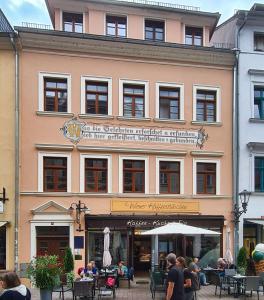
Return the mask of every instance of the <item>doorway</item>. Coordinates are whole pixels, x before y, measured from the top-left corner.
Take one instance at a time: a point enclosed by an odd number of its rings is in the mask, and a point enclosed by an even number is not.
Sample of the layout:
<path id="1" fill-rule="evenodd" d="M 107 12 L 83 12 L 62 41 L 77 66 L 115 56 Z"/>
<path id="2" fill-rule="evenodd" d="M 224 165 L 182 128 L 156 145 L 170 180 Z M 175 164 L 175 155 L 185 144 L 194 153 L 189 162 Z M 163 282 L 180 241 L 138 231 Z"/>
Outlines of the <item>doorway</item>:
<path id="1" fill-rule="evenodd" d="M 147 236 L 135 235 L 134 237 L 133 254 L 134 268 L 136 273 L 143 273 L 148 272 L 148 271 L 151 267 L 151 237 Z"/>

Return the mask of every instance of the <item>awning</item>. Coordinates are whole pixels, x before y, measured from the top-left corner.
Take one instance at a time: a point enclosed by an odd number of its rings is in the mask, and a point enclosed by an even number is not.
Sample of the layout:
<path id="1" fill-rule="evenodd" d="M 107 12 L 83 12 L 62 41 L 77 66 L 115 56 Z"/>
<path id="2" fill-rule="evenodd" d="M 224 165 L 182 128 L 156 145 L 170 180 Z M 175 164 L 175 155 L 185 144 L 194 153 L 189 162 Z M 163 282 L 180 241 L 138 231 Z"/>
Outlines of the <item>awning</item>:
<path id="1" fill-rule="evenodd" d="M 264 227 L 264 219 L 261 219 L 257 220 L 246 220 L 249 222 L 254 223 L 259 225 L 263 225 Z"/>
<path id="2" fill-rule="evenodd" d="M 5 226 L 8 222 L 9 221 L 0 221 L 0 227 Z"/>

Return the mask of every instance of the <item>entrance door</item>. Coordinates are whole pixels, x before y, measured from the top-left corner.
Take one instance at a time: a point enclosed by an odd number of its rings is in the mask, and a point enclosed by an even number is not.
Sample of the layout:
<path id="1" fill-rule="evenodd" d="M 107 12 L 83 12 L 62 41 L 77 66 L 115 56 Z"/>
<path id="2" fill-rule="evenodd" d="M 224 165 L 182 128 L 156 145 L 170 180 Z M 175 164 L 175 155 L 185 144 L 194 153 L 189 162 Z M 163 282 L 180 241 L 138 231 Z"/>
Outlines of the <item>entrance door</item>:
<path id="1" fill-rule="evenodd" d="M 136 272 L 138 271 L 142 271 L 147 272 L 151 267 L 151 237 L 145 236 L 135 235 L 134 238 L 133 257 L 134 255 L 134 268 Z"/>
<path id="2" fill-rule="evenodd" d="M 5 270 L 6 268 L 6 226 L 2 226 L 1 228 L 0 226 L 0 270 Z"/>
<path id="3" fill-rule="evenodd" d="M 48 255 L 56 255 L 58 256 L 60 261 L 63 261 L 64 256 L 66 247 L 69 247 L 69 228 L 65 226 L 57 227 L 58 226 L 50 227 L 42 226 L 40 227 L 36 227 L 37 231 L 37 256 Z"/>

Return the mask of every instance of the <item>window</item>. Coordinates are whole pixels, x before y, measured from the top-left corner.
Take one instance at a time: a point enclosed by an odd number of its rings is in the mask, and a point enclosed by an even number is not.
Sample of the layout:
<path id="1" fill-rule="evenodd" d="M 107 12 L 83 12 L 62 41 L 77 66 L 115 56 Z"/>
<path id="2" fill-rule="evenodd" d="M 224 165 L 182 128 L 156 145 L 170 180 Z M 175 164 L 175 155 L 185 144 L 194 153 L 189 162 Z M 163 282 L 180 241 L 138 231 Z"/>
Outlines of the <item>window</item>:
<path id="1" fill-rule="evenodd" d="M 164 31 L 165 33 L 164 27 L 165 29 L 165 25 L 164 21 L 145 20 L 145 40 L 159 41 L 163 41 L 165 40 L 165 36 Z"/>
<path id="2" fill-rule="evenodd" d="M 159 185 L 160 185 L 159 189 L 160 193 L 171 194 L 179 194 L 180 192 L 180 162 L 178 162 L 172 161 L 174 162 L 166 161 L 160 161 L 159 164 L 159 172 L 160 180 Z"/>
<path id="3" fill-rule="evenodd" d="M 83 15 L 81 14 L 69 13 L 65 13 L 64 11 L 63 16 L 63 30 L 69 32 L 73 32 L 82 33 L 83 31 Z"/>
<path id="4" fill-rule="evenodd" d="M 197 194 L 216 194 L 216 163 L 211 163 L 197 162 L 197 179 L 196 177 Z"/>
<path id="5" fill-rule="evenodd" d="M 108 83 L 106 82 L 96 82 L 86 81 L 86 113 L 91 114 L 108 114 Z"/>
<path id="6" fill-rule="evenodd" d="M 196 98 L 196 119 L 197 121 L 216 122 L 216 91 L 198 90 L 197 89 Z"/>
<path id="7" fill-rule="evenodd" d="M 254 36 L 254 50 L 257 51 L 264 51 L 264 34 L 262 33 L 255 33 Z"/>
<path id="8" fill-rule="evenodd" d="M 85 158 L 85 192 L 102 192 L 107 193 L 107 167 L 108 163 L 106 159 Z"/>
<path id="9" fill-rule="evenodd" d="M 67 98 L 68 94 L 67 89 L 67 79 L 53 78 L 44 78 L 44 111 L 51 112 L 67 112 Z"/>
<path id="10" fill-rule="evenodd" d="M 166 119 L 171 119 L 176 120 L 180 119 L 180 89 L 178 88 L 160 87 L 159 90 L 159 118 Z"/>
<path id="11" fill-rule="evenodd" d="M 258 192 L 264 192 L 264 157 L 255 157 L 255 191 Z"/>
<path id="12" fill-rule="evenodd" d="M 126 193 L 144 193 L 145 191 L 145 161 L 143 160 L 123 160 L 123 192 Z"/>
<path id="13" fill-rule="evenodd" d="M 67 192 L 67 158 L 65 157 L 52 157 L 48 156 L 50 157 L 43 157 L 43 191 L 46 192 Z"/>
<path id="14" fill-rule="evenodd" d="M 110 16 L 106 16 L 106 34 L 109 35 L 117 37 L 126 37 L 127 35 L 127 19 L 126 17 Z"/>
<path id="15" fill-rule="evenodd" d="M 185 27 L 185 44 L 189 45 L 202 46 L 203 44 L 203 28 L 191 27 Z"/>
<path id="16" fill-rule="evenodd" d="M 0 229 L 0 270 L 6 270 L 6 249 L 7 251 L 6 242 L 6 226 L 1 226 Z"/>
<path id="17" fill-rule="evenodd" d="M 260 119 L 264 119 L 264 86 L 254 86 L 254 118 Z"/>
<path id="18" fill-rule="evenodd" d="M 123 87 L 123 113 L 125 117 L 144 117 L 145 113 L 144 114 L 145 86 L 139 85 L 124 84 Z"/>

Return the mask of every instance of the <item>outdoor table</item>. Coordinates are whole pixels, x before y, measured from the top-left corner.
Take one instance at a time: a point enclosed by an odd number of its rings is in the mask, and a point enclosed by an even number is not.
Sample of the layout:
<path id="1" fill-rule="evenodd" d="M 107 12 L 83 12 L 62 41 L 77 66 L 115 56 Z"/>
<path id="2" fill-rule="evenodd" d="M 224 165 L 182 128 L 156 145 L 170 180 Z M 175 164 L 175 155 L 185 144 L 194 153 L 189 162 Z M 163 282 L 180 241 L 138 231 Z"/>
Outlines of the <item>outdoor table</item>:
<path id="1" fill-rule="evenodd" d="M 211 283 L 212 281 L 212 276 L 213 276 L 212 274 L 220 272 L 218 271 L 220 270 L 216 268 L 206 267 L 207 268 L 202 268 L 201 271 L 205 273 L 207 282 Z"/>
<path id="2" fill-rule="evenodd" d="M 246 278 L 247 277 L 239 274 L 235 275 L 230 277 L 233 278 L 235 280 L 236 284 L 235 292 L 234 294 L 234 298 L 238 298 L 241 294 L 241 286 L 245 280 Z"/>
<path id="3" fill-rule="evenodd" d="M 88 297 L 93 299 L 95 295 L 95 278 L 92 278 L 86 277 L 84 278 L 79 278 L 74 281 L 73 286 L 73 291 L 74 297 Z"/>

